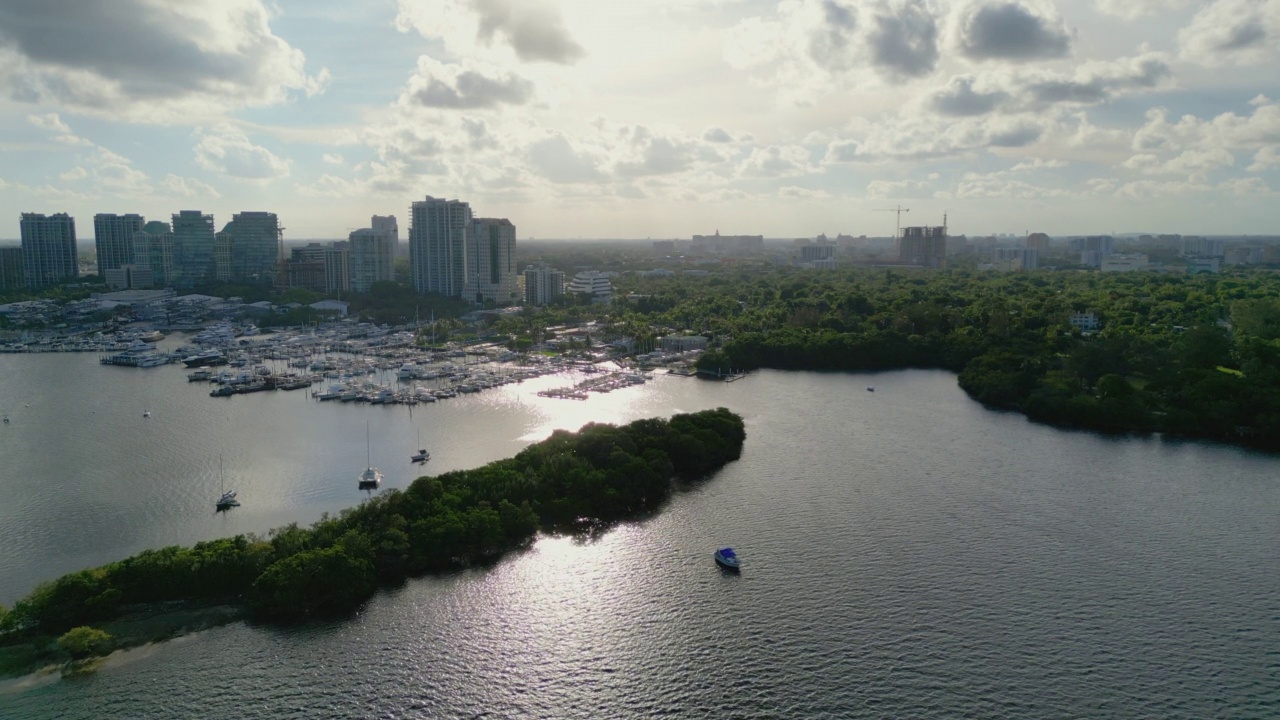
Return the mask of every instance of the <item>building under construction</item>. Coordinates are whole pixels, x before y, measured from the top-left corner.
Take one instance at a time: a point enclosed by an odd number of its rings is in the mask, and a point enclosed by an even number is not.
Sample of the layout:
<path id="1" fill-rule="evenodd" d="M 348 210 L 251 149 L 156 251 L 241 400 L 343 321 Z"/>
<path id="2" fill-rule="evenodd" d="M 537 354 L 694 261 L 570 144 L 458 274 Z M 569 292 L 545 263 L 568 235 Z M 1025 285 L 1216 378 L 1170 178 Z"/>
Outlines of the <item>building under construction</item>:
<path id="1" fill-rule="evenodd" d="M 944 267 L 947 243 L 947 230 L 945 225 L 941 226 L 932 226 L 906 227 L 902 229 L 898 243 L 899 259 L 900 263 L 937 268 Z"/>

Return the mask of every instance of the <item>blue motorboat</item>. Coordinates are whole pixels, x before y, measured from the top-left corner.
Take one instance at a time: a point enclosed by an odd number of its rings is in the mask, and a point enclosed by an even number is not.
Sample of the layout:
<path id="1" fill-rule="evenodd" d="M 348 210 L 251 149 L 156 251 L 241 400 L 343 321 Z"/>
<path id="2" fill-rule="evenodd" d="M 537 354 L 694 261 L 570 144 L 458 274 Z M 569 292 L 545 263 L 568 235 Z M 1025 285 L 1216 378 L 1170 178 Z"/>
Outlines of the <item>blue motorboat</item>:
<path id="1" fill-rule="evenodd" d="M 733 571 L 740 571 L 740 562 L 738 557 L 732 548 L 721 548 L 715 552 L 714 557 L 717 564 L 723 568 Z"/>

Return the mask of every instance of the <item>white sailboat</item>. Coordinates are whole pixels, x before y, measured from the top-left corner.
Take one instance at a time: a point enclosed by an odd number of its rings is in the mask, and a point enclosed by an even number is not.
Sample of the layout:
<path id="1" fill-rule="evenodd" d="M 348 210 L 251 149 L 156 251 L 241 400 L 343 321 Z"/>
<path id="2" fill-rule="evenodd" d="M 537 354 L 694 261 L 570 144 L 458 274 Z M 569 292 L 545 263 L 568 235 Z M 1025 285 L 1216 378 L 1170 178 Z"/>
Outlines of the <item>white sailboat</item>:
<path id="1" fill-rule="evenodd" d="M 369 425 L 367 420 L 366 425 L 367 461 L 367 467 L 365 471 L 360 474 L 358 485 L 358 489 L 365 490 L 374 490 L 378 489 L 383 478 L 383 474 L 371 464 L 371 444 L 369 430 Z"/>
<path id="2" fill-rule="evenodd" d="M 221 455 L 219 459 L 220 469 L 220 481 L 222 494 L 215 504 L 215 510 L 219 512 L 227 510 L 231 508 L 241 506 L 236 497 L 236 491 L 225 491 L 225 477 L 223 471 L 223 464 Z"/>
<path id="3" fill-rule="evenodd" d="M 420 448 L 417 453 L 411 456 L 411 462 L 416 463 L 425 462 L 430 459 L 430 454 L 427 449 L 421 447 L 421 432 L 419 428 L 418 437 Z"/>

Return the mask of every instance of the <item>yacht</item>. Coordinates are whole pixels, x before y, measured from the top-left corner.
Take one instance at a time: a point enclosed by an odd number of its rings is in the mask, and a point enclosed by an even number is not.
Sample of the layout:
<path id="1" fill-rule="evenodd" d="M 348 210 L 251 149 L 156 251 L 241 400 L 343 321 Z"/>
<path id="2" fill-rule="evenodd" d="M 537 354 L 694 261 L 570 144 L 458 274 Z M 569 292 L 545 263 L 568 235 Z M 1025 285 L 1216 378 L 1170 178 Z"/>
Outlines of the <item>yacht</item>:
<path id="1" fill-rule="evenodd" d="M 740 571 L 740 561 L 734 550 L 726 547 L 717 550 L 714 555 L 715 560 L 718 565 L 730 571 Z"/>
<path id="2" fill-rule="evenodd" d="M 220 351 L 215 349 L 199 353 L 182 359 L 183 364 L 187 367 L 209 367 L 227 364 L 228 360 Z"/>
<path id="3" fill-rule="evenodd" d="M 225 491 L 225 478 L 223 471 L 222 459 L 220 455 L 219 461 L 220 475 L 220 482 L 222 486 L 222 494 L 215 504 L 215 512 L 225 511 L 231 508 L 241 506 L 236 496 L 236 491 Z"/>
<path id="4" fill-rule="evenodd" d="M 215 505 L 216 511 L 224 511 L 234 507 L 239 507 L 240 503 L 236 498 L 236 491 L 228 491 L 223 493 L 221 497 L 217 501 Z"/>
<path id="5" fill-rule="evenodd" d="M 411 456 L 411 462 L 416 463 L 425 462 L 430 459 L 430 454 L 426 448 L 420 448 L 418 452 Z M 421 433 L 419 429 L 419 444 L 421 447 Z"/>
<path id="6" fill-rule="evenodd" d="M 212 377 L 212 372 L 208 367 L 203 367 L 193 372 L 188 374 L 187 377 L 189 381 L 209 381 Z"/>
<path id="7" fill-rule="evenodd" d="M 363 490 L 378 490 L 384 475 L 376 468 L 372 466 L 371 461 L 369 426 L 367 421 L 366 425 L 367 457 L 367 469 L 360 474 L 358 485 L 358 489 Z"/>

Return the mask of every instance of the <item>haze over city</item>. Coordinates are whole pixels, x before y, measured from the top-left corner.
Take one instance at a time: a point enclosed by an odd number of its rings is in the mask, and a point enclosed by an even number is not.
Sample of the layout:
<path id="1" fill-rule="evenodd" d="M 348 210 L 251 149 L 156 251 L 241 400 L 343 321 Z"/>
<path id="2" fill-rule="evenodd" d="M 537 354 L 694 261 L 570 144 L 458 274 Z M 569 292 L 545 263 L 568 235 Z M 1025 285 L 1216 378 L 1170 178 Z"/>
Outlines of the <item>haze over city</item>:
<path id="1" fill-rule="evenodd" d="M 895 217 L 877 209 L 908 204 L 913 224 L 939 224 L 944 210 L 958 233 L 1044 231 L 1050 234 L 1144 232 L 1269 234 L 1280 166 L 1280 77 L 1275 74 L 1280 0 L 1012 2 L 656 1 L 635 4 L 496 0 L 351 3 L 247 0 L 179 4 L 134 0 L 107 4 L 7 2 L 0 13 L 0 215 L 12 219 L 0 236 L 15 237 L 20 212 L 140 213 L 153 218 L 192 208 L 223 218 L 247 209 L 278 213 L 288 238 L 343 237 L 373 213 L 405 216 L 410 203 L 427 195 L 464 199 L 486 215 L 512 218 L 522 237 L 682 237 L 716 230 L 781 237 L 839 233 L 891 235 Z"/>

